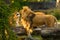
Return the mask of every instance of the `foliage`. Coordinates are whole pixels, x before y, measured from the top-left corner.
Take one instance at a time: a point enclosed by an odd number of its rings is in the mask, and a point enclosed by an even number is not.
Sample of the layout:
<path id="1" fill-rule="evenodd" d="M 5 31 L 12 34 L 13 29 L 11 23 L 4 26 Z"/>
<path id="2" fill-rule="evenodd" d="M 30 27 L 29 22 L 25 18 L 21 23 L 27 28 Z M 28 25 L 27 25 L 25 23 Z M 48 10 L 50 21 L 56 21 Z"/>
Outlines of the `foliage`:
<path id="1" fill-rule="evenodd" d="M 0 0 L 0 40 L 17 40 L 15 33 L 11 31 L 13 30 L 10 29 L 9 20 L 9 18 L 14 11 L 18 11 L 19 10 L 23 7 L 21 6 L 27 5 L 27 2 L 22 2 L 15 0 L 14 3 L 7 4 L 2 0 Z M 6 30 L 8 34 L 8 37 L 6 36 L 5 31 Z M 25 4 L 24 5 L 24 3 L 25 3 Z"/>
<path id="2" fill-rule="evenodd" d="M 9 6 L 3 1 L 0 1 L 0 40 L 16 40 L 16 36 L 15 35 L 10 28 L 8 20 L 9 15 L 12 13 Z M 7 30 L 8 36 L 8 38 L 6 37 L 5 30 Z"/>
<path id="3" fill-rule="evenodd" d="M 54 14 L 53 14 L 59 21 L 60 19 L 60 11 L 58 10 L 54 10 Z"/>
<path id="4" fill-rule="evenodd" d="M 55 8 L 55 9 L 48 11 L 47 10 L 47 14 L 51 14 L 55 16 L 59 21 L 60 19 L 60 9 Z"/>
<path id="5" fill-rule="evenodd" d="M 49 14 L 54 15 L 59 21 L 60 19 L 60 9 L 56 8 L 52 9 L 44 10 L 38 10 L 44 12 L 45 14 Z"/>

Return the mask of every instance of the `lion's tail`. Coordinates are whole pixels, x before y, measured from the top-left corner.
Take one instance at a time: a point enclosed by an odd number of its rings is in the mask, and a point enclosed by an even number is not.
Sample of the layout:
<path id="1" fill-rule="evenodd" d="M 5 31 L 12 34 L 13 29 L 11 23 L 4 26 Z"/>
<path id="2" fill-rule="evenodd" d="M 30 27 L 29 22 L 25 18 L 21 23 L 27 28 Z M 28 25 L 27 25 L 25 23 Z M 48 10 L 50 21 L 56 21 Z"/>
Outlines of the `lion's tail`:
<path id="1" fill-rule="evenodd" d="M 56 25 L 55 23 L 55 27 L 58 27 L 58 22 L 56 17 L 54 18 Z"/>

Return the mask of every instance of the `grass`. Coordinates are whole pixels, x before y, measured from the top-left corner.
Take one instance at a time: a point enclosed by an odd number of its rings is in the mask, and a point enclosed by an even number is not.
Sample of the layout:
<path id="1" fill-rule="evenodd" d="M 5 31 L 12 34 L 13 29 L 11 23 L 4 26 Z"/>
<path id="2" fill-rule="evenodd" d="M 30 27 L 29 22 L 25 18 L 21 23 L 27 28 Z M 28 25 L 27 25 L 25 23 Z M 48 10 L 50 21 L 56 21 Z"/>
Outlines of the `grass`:
<path id="1" fill-rule="evenodd" d="M 36 36 L 35 35 L 31 37 L 33 37 L 33 38 L 38 40 L 42 40 L 42 37 L 40 35 Z M 21 38 L 26 38 L 28 36 L 18 36 L 18 40 L 21 40 Z"/>
<path id="2" fill-rule="evenodd" d="M 35 36 L 35 35 L 32 37 L 38 40 L 43 40 L 43 38 L 39 35 Z"/>

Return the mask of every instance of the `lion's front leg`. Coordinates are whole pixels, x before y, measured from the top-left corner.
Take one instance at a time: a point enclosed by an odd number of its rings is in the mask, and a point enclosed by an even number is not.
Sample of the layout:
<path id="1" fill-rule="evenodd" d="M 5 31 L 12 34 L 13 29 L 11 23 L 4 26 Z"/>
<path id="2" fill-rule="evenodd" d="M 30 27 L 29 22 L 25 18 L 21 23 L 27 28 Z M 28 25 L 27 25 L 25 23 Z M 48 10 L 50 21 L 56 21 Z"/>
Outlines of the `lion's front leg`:
<path id="1" fill-rule="evenodd" d="M 31 35 L 32 31 L 33 32 L 31 28 L 30 27 L 30 23 L 25 21 L 25 20 L 20 21 L 22 22 L 23 26 L 25 29 L 27 33 L 28 39 L 34 40 L 34 39 Z"/>
<path id="2" fill-rule="evenodd" d="M 25 21 L 25 20 L 22 19 L 21 21 L 23 26 L 24 27 L 26 31 L 28 36 L 31 36 L 32 30 L 31 28 L 30 30 L 30 23 Z"/>
<path id="3" fill-rule="evenodd" d="M 31 37 L 32 29 L 30 27 L 30 23 L 27 22 L 26 25 L 25 29 L 26 29 L 28 37 Z"/>
<path id="4" fill-rule="evenodd" d="M 28 39 L 33 40 L 34 40 L 34 39 L 31 34 L 33 31 L 31 27 L 30 29 L 30 23 L 27 23 L 26 25 L 26 29 L 28 37 Z"/>

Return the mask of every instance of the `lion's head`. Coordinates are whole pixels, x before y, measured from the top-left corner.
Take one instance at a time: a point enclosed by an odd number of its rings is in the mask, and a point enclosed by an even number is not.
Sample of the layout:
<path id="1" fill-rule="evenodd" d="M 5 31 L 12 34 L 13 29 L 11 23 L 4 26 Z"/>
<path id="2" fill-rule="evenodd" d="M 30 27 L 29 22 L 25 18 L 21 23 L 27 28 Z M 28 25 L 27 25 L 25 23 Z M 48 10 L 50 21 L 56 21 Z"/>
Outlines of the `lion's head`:
<path id="1" fill-rule="evenodd" d="M 27 6 L 23 6 L 23 7 L 19 12 L 23 18 L 25 18 L 29 16 L 31 16 L 35 13 Z"/>
<path id="2" fill-rule="evenodd" d="M 9 18 L 9 24 L 12 26 L 19 26 L 20 24 L 20 13 L 16 11 L 14 13 L 13 12 Z"/>

